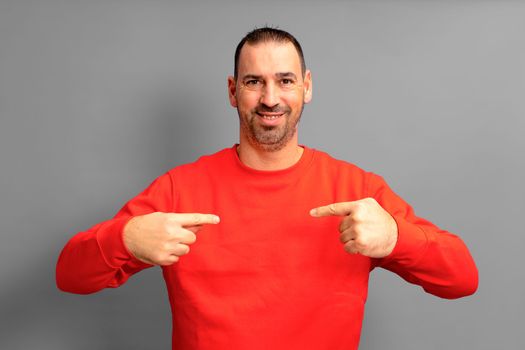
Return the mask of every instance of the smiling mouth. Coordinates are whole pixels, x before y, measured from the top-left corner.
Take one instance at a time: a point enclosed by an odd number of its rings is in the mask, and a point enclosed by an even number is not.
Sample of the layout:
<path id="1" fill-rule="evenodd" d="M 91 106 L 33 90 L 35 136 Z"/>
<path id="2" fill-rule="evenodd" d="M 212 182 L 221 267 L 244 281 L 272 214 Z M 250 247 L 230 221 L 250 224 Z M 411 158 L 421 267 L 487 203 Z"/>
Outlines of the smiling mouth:
<path id="1" fill-rule="evenodd" d="M 274 120 L 279 118 L 285 114 L 283 113 L 262 113 L 256 112 L 257 115 L 262 118 L 268 120 Z"/>
<path id="2" fill-rule="evenodd" d="M 265 115 L 257 114 L 264 119 L 269 120 L 274 120 L 282 116 L 283 115 Z"/>

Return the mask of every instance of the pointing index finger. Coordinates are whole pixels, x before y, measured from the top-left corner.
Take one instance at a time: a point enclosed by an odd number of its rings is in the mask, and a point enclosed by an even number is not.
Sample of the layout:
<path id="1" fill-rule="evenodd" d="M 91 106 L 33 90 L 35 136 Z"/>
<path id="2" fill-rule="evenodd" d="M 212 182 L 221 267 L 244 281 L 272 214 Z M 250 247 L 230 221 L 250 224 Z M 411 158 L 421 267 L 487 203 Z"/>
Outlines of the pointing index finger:
<path id="1" fill-rule="evenodd" d="M 354 202 L 340 202 L 338 203 L 333 203 L 328 205 L 315 208 L 310 211 L 310 215 L 314 217 L 337 216 L 344 216 L 349 215 L 352 211 L 354 206 Z"/>
<path id="2" fill-rule="evenodd" d="M 197 226 L 207 224 L 216 224 L 220 222 L 220 218 L 216 215 L 212 214 L 192 213 L 176 213 L 172 214 L 178 223 L 179 222 L 183 227 L 192 226 Z"/>

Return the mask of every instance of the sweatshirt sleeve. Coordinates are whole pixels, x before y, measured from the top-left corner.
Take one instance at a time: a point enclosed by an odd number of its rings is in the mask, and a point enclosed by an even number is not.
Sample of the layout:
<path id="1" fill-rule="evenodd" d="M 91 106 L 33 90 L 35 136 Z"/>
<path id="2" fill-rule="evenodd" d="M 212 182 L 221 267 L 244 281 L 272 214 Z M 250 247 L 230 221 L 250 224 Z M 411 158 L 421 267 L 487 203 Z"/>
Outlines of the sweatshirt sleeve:
<path id="1" fill-rule="evenodd" d="M 381 177 L 373 174 L 369 184 L 369 195 L 377 200 L 384 209 L 391 214 L 397 224 L 398 230 L 398 239 L 395 247 L 390 255 L 381 259 L 375 259 L 375 266 L 382 267 L 396 273 L 408 282 L 419 285 L 428 293 L 444 298 L 451 299 L 472 295 L 478 287 L 478 273 L 475 263 L 464 242 L 456 235 L 441 229 L 430 222 L 415 215 L 413 210 L 406 202 L 393 192 Z"/>
<path id="2" fill-rule="evenodd" d="M 123 241 L 122 232 L 128 221 L 135 216 L 143 215 L 154 212 L 171 212 L 173 205 L 171 176 L 167 173 L 158 178 L 141 193 L 131 200 L 116 214 L 114 218 L 100 223 L 86 231 L 78 233 L 70 239 L 63 249 L 58 260 L 56 270 L 56 279 L 57 287 L 63 291 L 80 294 L 86 294 L 93 293 L 105 288 L 115 288 L 125 283 L 130 276 L 141 270 L 152 266 L 137 259 L 128 251 Z"/>

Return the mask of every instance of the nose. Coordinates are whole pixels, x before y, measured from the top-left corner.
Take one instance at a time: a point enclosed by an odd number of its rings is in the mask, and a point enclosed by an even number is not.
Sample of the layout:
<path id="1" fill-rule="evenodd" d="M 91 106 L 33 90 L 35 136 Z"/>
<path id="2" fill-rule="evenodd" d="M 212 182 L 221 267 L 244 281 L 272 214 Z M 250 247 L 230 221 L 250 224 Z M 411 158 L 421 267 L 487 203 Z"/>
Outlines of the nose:
<path id="1" fill-rule="evenodd" d="M 270 83 L 266 83 L 261 92 L 260 103 L 265 105 L 269 107 L 273 107 L 277 105 L 279 102 L 279 90 L 275 85 L 275 84 Z"/>

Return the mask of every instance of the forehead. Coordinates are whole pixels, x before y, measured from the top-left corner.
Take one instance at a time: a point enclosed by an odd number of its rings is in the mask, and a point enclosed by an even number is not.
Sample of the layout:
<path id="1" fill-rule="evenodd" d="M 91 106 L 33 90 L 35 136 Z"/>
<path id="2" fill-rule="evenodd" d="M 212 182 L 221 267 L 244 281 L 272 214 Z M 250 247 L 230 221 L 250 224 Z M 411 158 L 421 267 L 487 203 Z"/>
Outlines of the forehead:
<path id="1" fill-rule="evenodd" d="M 239 56 L 238 69 L 238 75 L 241 77 L 246 74 L 265 75 L 273 75 L 277 73 L 292 72 L 299 76 L 301 75 L 301 63 L 299 55 L 294 45 L 291 42 L 281 43 L 270 41 L 268 42 L 263 42 L 253 45 L 247 43 L 242 48 Z"/>

